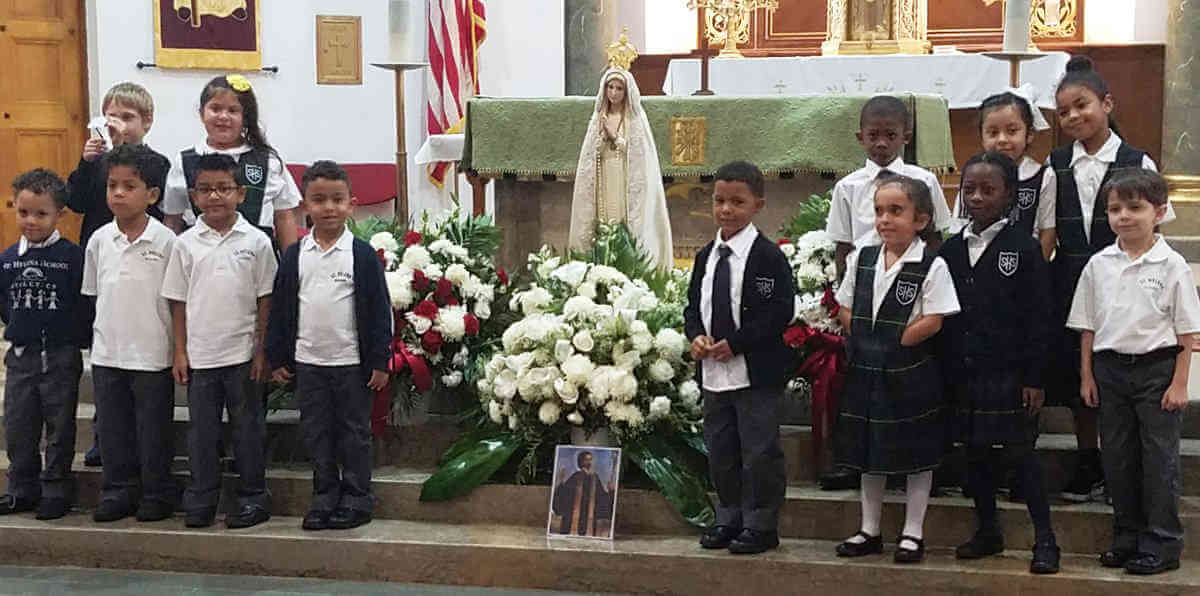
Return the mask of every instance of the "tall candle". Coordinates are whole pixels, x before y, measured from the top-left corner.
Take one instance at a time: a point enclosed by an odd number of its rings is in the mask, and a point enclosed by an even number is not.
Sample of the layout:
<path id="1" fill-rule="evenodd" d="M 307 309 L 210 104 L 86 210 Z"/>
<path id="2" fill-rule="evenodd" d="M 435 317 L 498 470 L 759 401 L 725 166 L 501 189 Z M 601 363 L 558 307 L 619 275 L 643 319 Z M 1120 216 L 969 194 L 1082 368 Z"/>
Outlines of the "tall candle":
<path id="1" fill-rule="evenodd" d="M 1004 20 L 1003 52 L 1027 52 L 1031 42 L 1030 36 L 1031 0 L 1009 0 L 1005 3 Z"/>
<path id="2" fill-rule="evenodd" d="M 389 52 L 388 62 L 408 62 L 422 60 L 423 54 L 420 44 L 422 36 L 418 28 L 421 24 L 420 19 L 420 6 L 413 6 L 416 0 L 390 0 L 388 4 L 389 10 L 388 26 L 389 40 L 388 48 Z"/>

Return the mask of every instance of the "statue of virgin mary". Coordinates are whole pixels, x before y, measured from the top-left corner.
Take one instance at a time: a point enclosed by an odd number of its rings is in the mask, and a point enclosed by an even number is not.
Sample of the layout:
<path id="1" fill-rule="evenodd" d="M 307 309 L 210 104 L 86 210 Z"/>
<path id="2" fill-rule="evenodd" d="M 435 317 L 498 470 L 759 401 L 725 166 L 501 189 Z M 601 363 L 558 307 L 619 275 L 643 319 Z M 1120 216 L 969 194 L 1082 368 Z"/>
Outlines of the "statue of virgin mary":
<path id="1" fill-rule="evenodd" d="M 575 177 L 568 247 L 581 250 L 591 248 L 596 222 L 623 222 L 655 265 L 662 270 L 673 266 L 673 246 L 669 219 L 657 150 L 649 123 L 640 103 L 640 93 L 632 75 L 625 68 L 611 67 L 603 74 L 600 88 L 581 151 Z"/>

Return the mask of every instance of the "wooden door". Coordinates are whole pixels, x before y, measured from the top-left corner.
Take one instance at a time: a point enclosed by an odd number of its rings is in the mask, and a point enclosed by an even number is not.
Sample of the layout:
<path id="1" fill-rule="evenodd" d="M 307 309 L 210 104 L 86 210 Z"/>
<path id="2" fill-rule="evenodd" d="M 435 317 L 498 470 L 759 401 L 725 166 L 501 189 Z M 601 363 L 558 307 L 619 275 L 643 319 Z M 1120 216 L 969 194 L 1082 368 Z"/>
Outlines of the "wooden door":
<path id="1" fill-rule="evenodd" d="M 4 73 L 0 78 L 0 232 L 0 250 L 14 243 L 20 234 L 16 225 L 11 182 L 18 173 L 37 167 L 49 167 L 65 179 L 77 164 L 86 135 L 87 101 L 82 1 L 78 0 L 0 0 L 0 60 Z M 60 223 L 60 232 L 74 240 L 78 240 L 80 217 L 71 214 Z"/>

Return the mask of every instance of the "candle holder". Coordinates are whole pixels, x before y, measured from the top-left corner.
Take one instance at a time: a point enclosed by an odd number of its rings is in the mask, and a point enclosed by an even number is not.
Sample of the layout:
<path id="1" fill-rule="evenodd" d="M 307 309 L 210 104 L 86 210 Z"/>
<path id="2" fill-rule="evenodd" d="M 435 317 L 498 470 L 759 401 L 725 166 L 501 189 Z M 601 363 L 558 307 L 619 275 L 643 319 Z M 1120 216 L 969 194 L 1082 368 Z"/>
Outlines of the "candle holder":
<path id="1" fill-rule="evenodd" d="M 750 16 L 753 11 L 760 9 L 772 11 L 778 9 L 779 0 L 688 0 L 687 7 L 691 9 L 703 9 L 705 13 L 705 29 L 709 43 L 723 44 L 723 48 L 717 58 L 738 58 L 743 57 L 736 45 L 749 42 L 749 30 Z"/>

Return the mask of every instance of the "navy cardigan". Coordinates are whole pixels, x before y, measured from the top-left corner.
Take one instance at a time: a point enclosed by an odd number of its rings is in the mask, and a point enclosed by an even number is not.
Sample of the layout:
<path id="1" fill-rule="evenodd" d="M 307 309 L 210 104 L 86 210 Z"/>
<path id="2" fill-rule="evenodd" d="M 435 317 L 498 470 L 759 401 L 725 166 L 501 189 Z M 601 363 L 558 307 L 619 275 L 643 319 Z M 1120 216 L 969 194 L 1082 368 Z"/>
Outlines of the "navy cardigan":
<path id="1" fill-rule="evenodd" d="M 353 242 L 353 269 L 355 288 L 355 318 L 361 366 L 368 377 L 373 370 L 386 371 L 391 355 L 392 333 L 392 309 L 382 266 L 375 251 L 365 242 L 356 238 Z M 298 323 L 299 297 L 299 248 L 302 242 L 296 242 L 284 252 L 275 280 L 266 341 L 266 355 L 272 370 L 283 367 L 294 370 Z"/>

